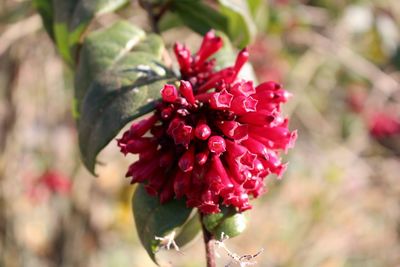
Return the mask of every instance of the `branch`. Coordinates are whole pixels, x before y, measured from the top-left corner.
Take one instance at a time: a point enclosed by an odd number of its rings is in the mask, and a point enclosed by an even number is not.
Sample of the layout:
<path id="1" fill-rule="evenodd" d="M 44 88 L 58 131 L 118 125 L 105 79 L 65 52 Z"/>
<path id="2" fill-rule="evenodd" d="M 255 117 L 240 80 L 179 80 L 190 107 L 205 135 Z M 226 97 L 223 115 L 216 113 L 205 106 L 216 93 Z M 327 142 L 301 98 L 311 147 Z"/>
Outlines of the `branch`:
<path id="1" fill-rule="evenodd" d="M 214 236 L 207 230 L 202 222 L 202 215 L 200 220 L 201 220 L 203 235 L 206 253 L 206 257 L 207 267 L 216 267 L 215 256 L 215 249 Z"/>
<path id="2" fill-rule="evenodd" d="M 145 0 L 139 0 L 139 4 L 147 13 L 148 18 L 149 20 L 152 31 L 156 33 L 160 33 L 159 27 L 158 26 L 158 22 L 159 18 L 154 14 L 153 9 L 153 5 L 149 2 Z"/>

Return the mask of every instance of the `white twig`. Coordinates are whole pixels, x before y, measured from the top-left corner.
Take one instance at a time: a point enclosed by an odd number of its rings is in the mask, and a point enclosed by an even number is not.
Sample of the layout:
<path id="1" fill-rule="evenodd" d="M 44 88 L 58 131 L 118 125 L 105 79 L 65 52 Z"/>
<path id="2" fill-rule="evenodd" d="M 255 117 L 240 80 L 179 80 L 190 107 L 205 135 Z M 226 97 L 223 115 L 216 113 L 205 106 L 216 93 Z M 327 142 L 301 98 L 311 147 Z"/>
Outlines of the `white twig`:
<path id="1" fill-rule="evenodd" d="M 222 248 L 232 260 L 224 267 L 228 267 L 230 266 L 234 263 L 239 264 L 240 267 L 252 266 L 256 264 L 257 264 L 257 262 L 252 260 L 262 253 L 265 250 L 263 249 L 254 254 L 251 254 L 239 255 L 235 253 L 228 249 L 226 245 L 223 242 L 230 238 L 222 232 L 221 237 L 221 241 L 216 240 L 215 242 L 218 248 Z"/>
<path id="2" fill-rule="evenodd" d="M 159 237 L 155 236 L 155 240 L 161 241 L 160 242 L 160 247 L 165 249 L 170 250 L 172 245 L 174 250 L 179 251 L 181 251 L 180 250 L 174 239 L 175 239 L 176 232 L 174 231 L 171 232 L 171 233 L 163 237 Z"/>

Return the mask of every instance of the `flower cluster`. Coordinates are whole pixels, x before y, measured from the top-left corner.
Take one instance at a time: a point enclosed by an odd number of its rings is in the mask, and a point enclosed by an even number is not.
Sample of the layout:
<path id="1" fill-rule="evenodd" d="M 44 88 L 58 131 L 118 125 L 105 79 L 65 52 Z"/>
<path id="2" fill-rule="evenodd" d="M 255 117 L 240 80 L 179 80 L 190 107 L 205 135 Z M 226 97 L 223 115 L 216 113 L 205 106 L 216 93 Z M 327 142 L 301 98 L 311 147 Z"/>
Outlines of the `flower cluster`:
<path id="1" fill-rule="evenodd" d="M 286 164 L 282 164 L 277 152 L 292 147 L 296 138 L 296 132 L 290 132 L 288 128 L 288 119 L 282 117 L 280 105 L 288 100 L 291 95 L 275 82 L 268 82 L 255 86 L 252 81 L 243 80 L 238 78 L 239 71 L 249 58 L 246 48 L 239 53 L 233 66 L 215 72 L 215 59 L 208 59 L 223 46 L 222 40 L 211 31 L 205 35 L 198 52 L 192 55 L 188 48 L 178 43 L 174 48 L 180 67 L 182 79 L 178 85 L 166 84 L 161 91 L 162 99 L 152 116 L 133 124 L 117 141 L 122 153 L 139 154 L 139 159 L 130 166 L 126 176 L 132 178 L 132 183 L 144 183 L 149 194 L 158 196 L 163 203 L 173 198 L 185 198 L 188 207 L 196 207 L 204 214 L 220 212 L 220 205 L 235 206 L 239 211 L 250 210 L 249 197 L 258 197 L 263 191 L 263 181 L 267 175 L 273 173 L 280 176 L 285 169 Z"/>

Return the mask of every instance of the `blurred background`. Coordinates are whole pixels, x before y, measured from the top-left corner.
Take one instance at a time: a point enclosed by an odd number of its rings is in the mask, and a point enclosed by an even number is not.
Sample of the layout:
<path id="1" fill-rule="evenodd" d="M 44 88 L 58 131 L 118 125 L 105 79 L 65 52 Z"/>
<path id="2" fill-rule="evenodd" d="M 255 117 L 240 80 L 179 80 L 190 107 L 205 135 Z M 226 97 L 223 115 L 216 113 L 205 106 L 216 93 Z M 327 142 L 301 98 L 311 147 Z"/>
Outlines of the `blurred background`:
<path id="1" fill-rule="evenodd" d="M 248 229 L 240 236 L 225 242 L 228 248 L 239 255 L 254 254 L 264 249 L 255 259 L 257 266 L 298 267 L 400 267 L 400 0 L 304 0 L 300 1 L 270 0 L 266 8 L 257 13 L 258 36 L 250 47 L 251 60 L 259 81 L 276 80 L 295 95 L 285 107 L 285 112 L 291 119 L 291 129 L 298 129 L 299 135 L 296 147 L 284 158 L 291 163 L 282 180 L 269 177 L 267 194 L 253 202 L 255 207 L 249 213 Z M 42 26 L 42 22 L 29 0 L 0 0 L 0 267 L 39 266 L 87 267 L 154 266 L 138 241 L 130 208 L 130 199 L 133 188 L 124 177 L 129 162 L 119 152 L 115 142 L 111 142 L 98 158 L 106 164 L 97 167 L 98 177 L 93 177 L 80 163 L 75 124 L 72 114 L 73 72 L 63 63 Z M 180 252 L 162 251 L 159 256 L 162 266 L 196 267 L 205 265 L 203 243 L 199 238 Z M 108 25 L 110 21 L 123 17 L 148 29 L 145 13 L 138 7 L 102 17 L 95 22 L 99 25 Z M 200 36 L 184 28 L 175 28 L 162 33 L 168 49 L 176 39 L 189 44 L 196 50 Z M 219 266 L 226 266 L 231 260 L 224 250 L 219 249 Z"/>

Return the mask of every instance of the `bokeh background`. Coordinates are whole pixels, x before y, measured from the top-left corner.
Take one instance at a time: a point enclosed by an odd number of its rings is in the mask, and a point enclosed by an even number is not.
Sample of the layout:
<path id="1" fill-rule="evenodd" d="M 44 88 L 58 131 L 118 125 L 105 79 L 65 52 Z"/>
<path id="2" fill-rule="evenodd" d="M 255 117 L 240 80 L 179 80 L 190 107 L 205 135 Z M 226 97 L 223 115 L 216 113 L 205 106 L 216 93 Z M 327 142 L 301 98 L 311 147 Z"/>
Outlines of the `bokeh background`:
<path id="1" fill-rule="evenodd" d="M 294 96 L 284 109 L 291 118 L 291 129 L 298 129 L 299 135 L 296 147 L 285 157 L 290 166 L 282 179 L 268 178 L 268 193 L 254 202 L 254 209 L 249 212 L 248 229 L 240 236 L 225 242 L 226 246 L 239 255 L 254 254 L 264 249 L 256 258 L 257 266 L 275 267 L 400 267 L 400 0 L 308 0 L 298 1 L 270 0 L 267 8 L 258 14 L 259 34 L 250 47 L 254 69 L 259 81 L 274 80 L 282 83 Z M 63 63 L 42 26 L 41 20 L 28 0 L 0 0 L 0 267 L 38 266 L 87 267 L 154 266 L 138 241 L 130 208 L 130 200 L 133 188 L 123 176 L 129 163 L 119 152 L 114 141 L 98 157 L 104 164 L 97 167 L 98 177 L 93 177 L 80 163 L 75 124 L 72 114 L 73 72 Z M 203 244 L 200 237 L 180 252 L 159 252 L 162 266 L 196 267 L 205 265 Z M 148 29 L 145 13 L 138 7 L 98 18 L 96 25 L 107 25 L 116 18 L 123 17 Z M 162 33 L 169 49 L 176 39 L 197 48 L 199 36 L 185 28 L 176 28 Z M 218 266 L 226 266 L 231 260 L 224 250 L 219 249 Z"/>

